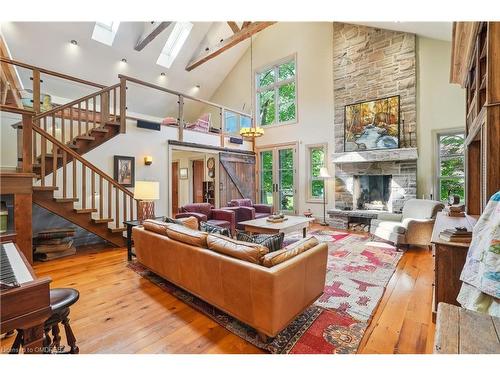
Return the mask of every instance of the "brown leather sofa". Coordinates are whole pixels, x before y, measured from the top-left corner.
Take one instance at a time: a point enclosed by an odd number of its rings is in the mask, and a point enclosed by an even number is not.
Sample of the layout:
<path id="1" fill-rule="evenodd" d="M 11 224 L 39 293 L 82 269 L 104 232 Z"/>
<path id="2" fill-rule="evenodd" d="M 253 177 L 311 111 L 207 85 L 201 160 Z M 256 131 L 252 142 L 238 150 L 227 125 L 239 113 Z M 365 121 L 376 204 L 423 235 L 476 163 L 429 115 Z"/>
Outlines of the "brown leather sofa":
<path id="1" fill-rule="evenodd" d="M 231 244 L 221 244 L 222 237 L 188 229 L 192 234 L 187 236 L 172 229 L 180 226 L 170 227 L 166 224 L 153 223 L 156 228 L 133 227 L 133 235 L 137 260 L 153 272 L 254 328 L 264 337 L 274 337 L 282 330 L 299 314 L 316 300 L 323 292 L 325 281 L 327 257 L 327 244 L 320 243 L 305 251 L 278 264 L 268 267 L 245 260 L 235 258 L 225 254 L 232 254 Z M 231 239 L 225 242 L 234 242 L 236 246 L 242 246 L 246 244 Z M 210 245 L 216 246 L 219 251 L 209 250 Z M 262 245 L 249 244 L 257 247 Z"/>

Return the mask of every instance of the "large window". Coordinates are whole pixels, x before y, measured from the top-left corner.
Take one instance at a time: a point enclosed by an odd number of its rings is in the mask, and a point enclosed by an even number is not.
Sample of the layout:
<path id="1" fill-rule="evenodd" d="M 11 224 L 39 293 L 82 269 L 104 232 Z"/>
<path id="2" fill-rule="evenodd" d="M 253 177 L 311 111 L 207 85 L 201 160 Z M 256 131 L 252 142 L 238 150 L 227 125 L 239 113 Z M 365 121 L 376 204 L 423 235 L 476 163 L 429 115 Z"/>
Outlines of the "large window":
<path id="1" fill-rule="evenodd" d="M 259 125 L 263 126 L 292 123 L 296 121 L 297 104 L 296 97 L 296 59 L 293 57 L 281 61 L 256 73 L 256 87 L 257 119 Z"/>
<path id="2" fill-rule="evenodd" d="M 464 132 L 454 132 L 452 133 L 442 133 L 438 134 L 438 174 L 437 178 L 438 194 L 437 198 L 442 201 L 446 200 L 449 194 L 459 195 L 462 202 L 465 197 L 464 162 Z"/>
<path id="3" fill-rule="evenodd" d="M 252 122 L 250 117 L 238 114 L 228 110 L 224 110 L 224 133 L 231 135 L 239 135 L 240 128 L 247 127 L 252 127 Z"/>
<path id="4" fill-rule="evenodd" d="M 326 145 L 322 144 L 318 145 L 313 145 L 307 146 L 308 189 L 307 194 L 308 194 L 307 201 L 323 201 L 324 187 L 325 183 L 324 179 L 320 178 L 320 169 L 325 166 Z"/>

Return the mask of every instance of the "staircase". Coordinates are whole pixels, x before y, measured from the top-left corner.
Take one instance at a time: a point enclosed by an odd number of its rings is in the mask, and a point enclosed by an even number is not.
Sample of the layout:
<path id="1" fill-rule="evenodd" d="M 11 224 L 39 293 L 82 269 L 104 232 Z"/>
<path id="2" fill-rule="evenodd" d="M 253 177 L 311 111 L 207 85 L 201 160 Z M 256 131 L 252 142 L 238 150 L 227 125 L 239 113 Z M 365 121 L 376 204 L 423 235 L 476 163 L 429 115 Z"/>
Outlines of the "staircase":
<path id="1" fill-rule="evenodd" d="M 32 139 L 30 152 L 33 172 L 37 178 L 33 188 L 33 202 L 117 246 L 125 246 L 123 221 L 134 219 L 136 211 L 136 203 L 131 192 L 119 184 L 111 177 L 84 158 L 84 154 L 119 134 L 124 128 L 117 106 L 120 97 L 121 85 L 117 84 L 48 111 L 34 116 L 31 124 L 22 126 L 31 129 Z M 28 150 L 23 150 L 26 156 Z"/>

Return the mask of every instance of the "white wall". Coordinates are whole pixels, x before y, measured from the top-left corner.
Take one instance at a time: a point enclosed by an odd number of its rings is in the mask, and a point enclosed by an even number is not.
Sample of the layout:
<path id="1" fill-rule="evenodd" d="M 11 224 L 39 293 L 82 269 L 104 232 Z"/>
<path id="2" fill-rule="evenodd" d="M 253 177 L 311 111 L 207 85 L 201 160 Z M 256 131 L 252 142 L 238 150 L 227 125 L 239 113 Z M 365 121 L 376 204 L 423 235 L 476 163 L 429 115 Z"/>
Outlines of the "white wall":
<path id="1" fill-rule="evenodd" d="M 13 129 L 11 125 L 22 121 L 21 115 L 4 112 L 0 112 L 0 143 L 1 147 L 0 154 L 0 166 L 3 168 L 17 168 L 18 146 L 17 129 Z"/>
<path id="2" fill-rule="evenodd" d="M 333 120 L 334 116 L 333 97 L 333 65 L 332 61 L 333 47 L 333 24 L 320 22 L 308 23 L 280 22 L 260 32 L 253 41 L 253 69 L 255 70 L 295 53 L 297 57 L 297 76 L 298 120 L 296 124 L 266 128 L 265 135 L 257 139 L 256 147 L 299 141 L 298 169 L 298 213 L 310 208 L 318 218 L 322 216 L 323 208 L 321 203 L 306 203 L 307 183 L 305 149 L 306 144 L 328 143 L 328 155 L 333 151 Z M 253 94 L 252 95 L 250 68 L 250 51 L 247 51 L 212 97 L 211 101 L 222 103 L 230 107 L 240 109 L 246 107 L 246 112 L 251 105 Z M 333 181 L 329 181 L 328 198 L 329 206 L 333 206 Z M 329 164 L 331 174 L 334 168 Z"/>
<path id="3" fill-rule="evenodd" d="M 435 162 L 437 154 L 436 149 L 436 131 L 451 129 L 465 129 L 465 90 L 458 85 L 453 85 L 449 83 L 451 56 L 451 43 L 432 39 L 418 37 L 417 42 L 417 139 L 419 157 L 417 164 L 417 197 L 424 195 L 427 199 L 432 190 L 436 199 L 437 189 L 433 186 L 435 182 L 436 170 Z"/>

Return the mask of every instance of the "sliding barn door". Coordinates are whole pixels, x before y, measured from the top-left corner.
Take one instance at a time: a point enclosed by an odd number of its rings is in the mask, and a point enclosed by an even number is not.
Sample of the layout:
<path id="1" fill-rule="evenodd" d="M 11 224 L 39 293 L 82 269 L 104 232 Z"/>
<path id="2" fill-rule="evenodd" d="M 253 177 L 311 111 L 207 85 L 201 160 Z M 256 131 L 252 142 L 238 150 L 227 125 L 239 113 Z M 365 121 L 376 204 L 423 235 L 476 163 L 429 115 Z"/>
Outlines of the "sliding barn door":
<path id="1" fill-rule="evenodd" d="M 226 206 L 231 199 L 248 198 L 255 202 L 255 194 L 256 190 L 255 185 L 255 155 L 249 155 L 226 153 L 219 153 L 219 172 L 220 206 L 222 207 Z"/>

